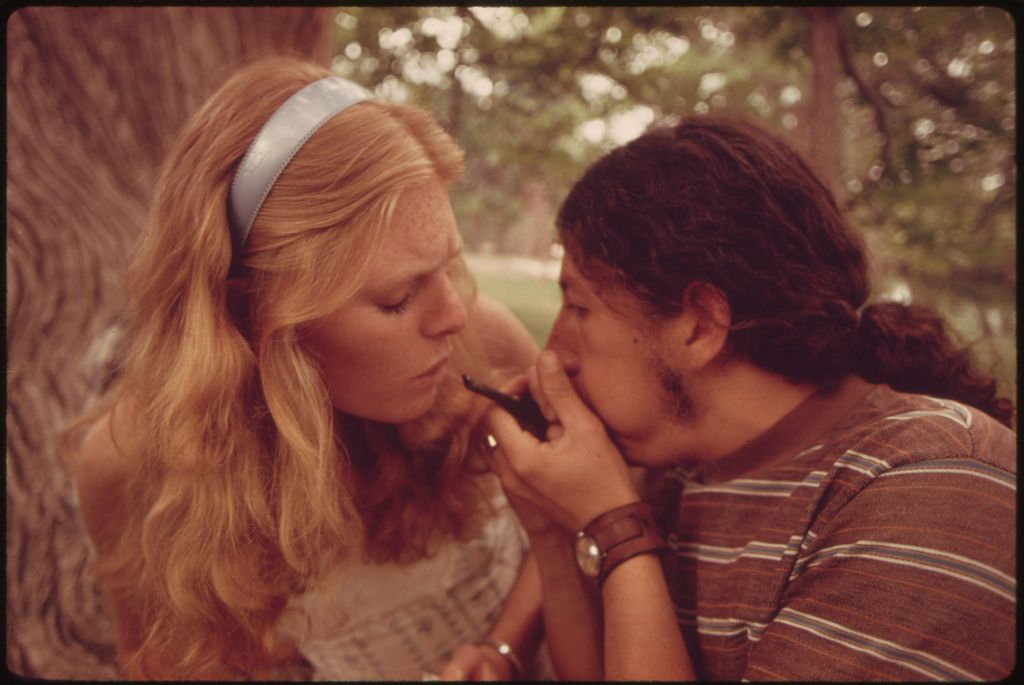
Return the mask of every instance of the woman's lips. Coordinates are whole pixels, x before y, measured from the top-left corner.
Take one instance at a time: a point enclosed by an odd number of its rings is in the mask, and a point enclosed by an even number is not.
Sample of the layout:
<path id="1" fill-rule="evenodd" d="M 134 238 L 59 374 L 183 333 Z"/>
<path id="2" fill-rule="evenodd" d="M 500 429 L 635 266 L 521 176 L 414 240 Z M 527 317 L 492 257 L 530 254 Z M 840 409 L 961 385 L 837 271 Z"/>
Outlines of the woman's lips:
<path id="1" fill-rule="evenodd" d="M 450 357 L 446 355 L 446 356 L 432 366 L 426 371 L 416 377 L 418 379 L 432 379 L 436 376 L 440 375 L 446 367 L 449 361 Z"/>

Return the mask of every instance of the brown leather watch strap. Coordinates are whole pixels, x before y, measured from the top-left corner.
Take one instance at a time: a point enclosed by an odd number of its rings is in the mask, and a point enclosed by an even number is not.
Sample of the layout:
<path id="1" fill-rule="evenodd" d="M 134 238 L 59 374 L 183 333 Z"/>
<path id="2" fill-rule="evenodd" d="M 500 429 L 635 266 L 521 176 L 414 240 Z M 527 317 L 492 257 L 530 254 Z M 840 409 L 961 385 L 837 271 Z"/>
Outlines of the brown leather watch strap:
<path id="1" fill-rule="evenodd" d="M 597 582 L 602 585 L 610 572 L 624 561 L 640 554 L 656 552 L 666 548 L 666 543 L 654 524 L 653 509 L 648 502 L 634 502 L 614 509 L 597 517 L 583 529 L 583 533 L 591 536 L 603 554 L 603 558 Z"/>
<path id="2" fill-rule="evenodd" d="M 591 534 L 599 548 L 605 552 L 617 545 L 638 537 L 642 536 L 644 532 L 643 527 L 638 517 L 644 514 L 631 511 L 623 512 L 622 518 L 612 520 L 602 527 L 595 527 Z"/>
<path id="3" fill-rule="evenodd" d="M 646 527 L 643 536 L 633 538 L 609 549 L 602 565 L 598 578 L 598 583 L 602 586 L 610 573 L 618 566 L 625 561 L 641 554 L 658 552 L 667 548 L 666 542 L 658 532 L 653 527 Z"/>
<path id="4" fill-rule="evenodd" d="M 584 533 L 596 537 L 597 533 L 619 519 L 627 518 L 632 514 L 642 517 L 653 518 L 653 510 L 651 506 L 648 502 L 640 501 L 636 501 L 612 509 L 596 517 L 582 529 Z"/>

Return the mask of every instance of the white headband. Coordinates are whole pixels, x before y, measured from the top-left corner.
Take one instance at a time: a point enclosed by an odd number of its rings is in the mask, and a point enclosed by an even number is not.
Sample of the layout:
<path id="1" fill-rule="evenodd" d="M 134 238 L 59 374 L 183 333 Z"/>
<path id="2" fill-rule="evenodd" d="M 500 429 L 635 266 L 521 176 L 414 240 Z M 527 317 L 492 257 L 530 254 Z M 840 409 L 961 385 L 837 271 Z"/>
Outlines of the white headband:
<path id="1" fill-rule="evenodd" d="M 314 133 L 327 121 L 350 106 L 373 97 L 371 92 L 359 85 L 337 76 L 330 76 L 308 84 L 293 95 L 270 117 L 246 152 L 239 166 L 229 192 L 228 201 L 228 219 L 236 255 L 244 245 L 251 227 L 263 203 L 277 179 L 297 152 Z"/>

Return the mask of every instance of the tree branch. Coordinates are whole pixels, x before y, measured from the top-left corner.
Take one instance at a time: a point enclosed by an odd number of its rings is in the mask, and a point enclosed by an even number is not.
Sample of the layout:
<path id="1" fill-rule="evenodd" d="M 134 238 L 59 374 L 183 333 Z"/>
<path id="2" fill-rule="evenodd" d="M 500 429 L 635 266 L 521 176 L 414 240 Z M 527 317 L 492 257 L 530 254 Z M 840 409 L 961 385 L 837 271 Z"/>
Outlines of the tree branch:
<path id="1" fill-rule="evenodd" d="M 885 138 L 882 145 L 881 156 L 887 167 L 892 167 L 892 157 L 889 132 L 884 112 L 886 106 L 883 99 L 875 89 L 865 81 L 855 66 L 849 53 L 848 40 L 844 31 L 840 30 L 838 46 L 840 58 L 846 72 L 854 82 L 862 96 L 873 108 L 876 126 Z"/>

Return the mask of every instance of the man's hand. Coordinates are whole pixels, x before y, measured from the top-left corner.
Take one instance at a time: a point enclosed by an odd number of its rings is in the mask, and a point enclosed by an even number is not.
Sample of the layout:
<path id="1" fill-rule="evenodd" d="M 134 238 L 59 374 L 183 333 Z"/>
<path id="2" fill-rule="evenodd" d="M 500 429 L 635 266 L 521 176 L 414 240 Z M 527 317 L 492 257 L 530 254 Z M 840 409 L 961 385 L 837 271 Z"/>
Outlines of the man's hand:
<path id="1" fill-rule="evenodd" d="M 510 492 L 506 489 L 506 497 L 515 512 L 523 528 L 531 539 L 535 539 L 539 537 L 559 536 L 565 532 L 559 523 L 547 517 L 544 513 L 531 503 L 518 497 L 516 493 Z M 520 375 L 501 387 L 501 391 L 509 394 L 520 395 L 530 391 L 526 375 Z M 496 440 L 492 435 L 491 439 L 497 444 Z"/>
<path id="2" fill-rule="evenodd" d="M 489 430 L 498 442 L 487 460 L 501 480 L 510 500 L 531 506 L 543 518 L 555 521 L 570 531 L 580 530 L 595 517 L 613 508 L 639 499 L 622 456 L 607 434 L 599 418 L 581 401 L 554 352 L 546 351 L 539 356 L 536 369 L 536 382 L 530 390 L 552 424 L 548 430 L 548 442 L 541 442 L 520 428 L 514 418 L 502 409 L 493 409 L 485 417 Z"/>

